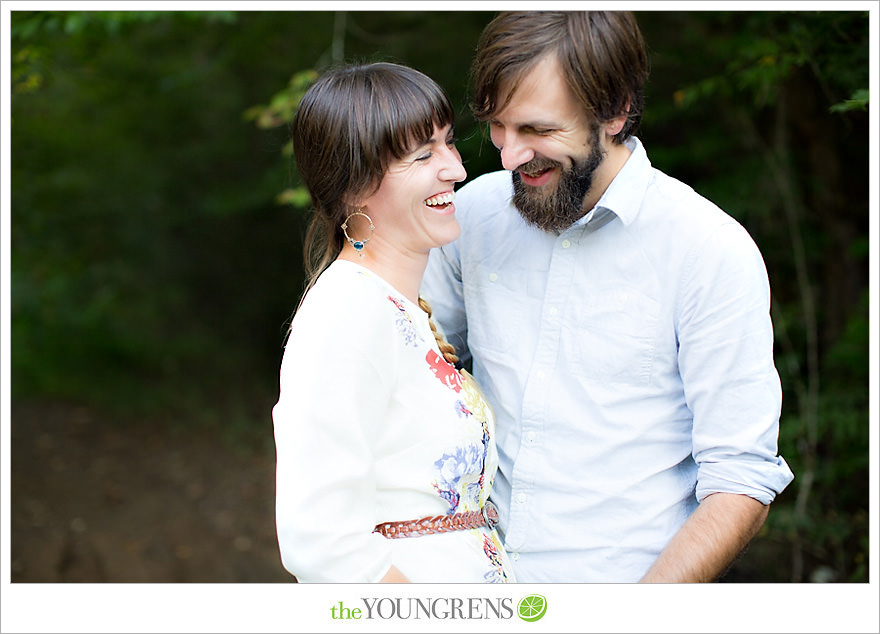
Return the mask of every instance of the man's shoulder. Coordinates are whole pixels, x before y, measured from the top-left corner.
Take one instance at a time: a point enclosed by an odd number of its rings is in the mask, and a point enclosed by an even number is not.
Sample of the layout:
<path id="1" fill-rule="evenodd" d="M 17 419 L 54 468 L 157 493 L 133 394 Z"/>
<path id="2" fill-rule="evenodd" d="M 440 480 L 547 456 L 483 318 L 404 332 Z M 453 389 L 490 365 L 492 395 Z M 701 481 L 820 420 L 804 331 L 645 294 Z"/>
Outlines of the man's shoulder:
<path id="1" fill-rule="evenodd" d="M 685 182 L 652 164 L 645 148 L 639 139 L 632 137 L 632 158 L 635 162 L 634 171 L 627 182 L 627 188 L 644 192 L 643 206 L 644 204 L 665 222 L 670 216 L 680 218 L 685 221 L 707 220 L 711 222 L 723 221 L 730 218 L 719 206 Z"/>
<path id="2" fill-rule="evenodd" d="M 644 235 L 654 238 L 665 236 L 668 248 L 685 250 L 695 257 L 714 259 L 732 257 L 738 258 L 748 251 L 753 251 L 756 247 L 748 230 L 737 218 L 691 186 L 658 170 L 654 170 L 654 176 L 647 192 L 646 205 L 640 215 L 640 225 Z"/>
<path id="3" fill-rule="evenodd" d="M 649 185 L 648 192 L 650 200 L 662 216 L 668 217 L 673 214 L 679 217 L 683 221 L 699 225 L 704 224 L 714 225 L 735 222 L 733 218 L 717 204 L 688 184 L 657 169 L 653 169 L 653 176 Z"/>

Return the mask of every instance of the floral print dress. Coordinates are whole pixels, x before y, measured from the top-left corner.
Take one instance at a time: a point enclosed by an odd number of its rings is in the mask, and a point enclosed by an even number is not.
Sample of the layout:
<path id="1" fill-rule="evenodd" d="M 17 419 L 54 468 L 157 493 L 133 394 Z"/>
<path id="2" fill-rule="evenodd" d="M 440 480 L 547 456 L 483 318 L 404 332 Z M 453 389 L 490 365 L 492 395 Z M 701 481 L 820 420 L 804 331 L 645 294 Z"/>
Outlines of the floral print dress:
<path id="1" fill-rule="evenodd" d="M 279 400 L 273 410 L 277 457 L 276 490 L 276 521 L 283 565 L 300 581 L 378 582 L 392 564 L 414 582 L 514 582 L 513 572 L 496 530 L 483 528 L 391 540 L 371 531 L 377 523 L 479 510 L 486 503 L 497 468 L 492 411 L 472 377 L 448 364 L 440 354 L 425 313 L 382 279 L 357 264 L 339 260 L 327 269 L 307 296 L 294 319 L 282 362 Z"/>

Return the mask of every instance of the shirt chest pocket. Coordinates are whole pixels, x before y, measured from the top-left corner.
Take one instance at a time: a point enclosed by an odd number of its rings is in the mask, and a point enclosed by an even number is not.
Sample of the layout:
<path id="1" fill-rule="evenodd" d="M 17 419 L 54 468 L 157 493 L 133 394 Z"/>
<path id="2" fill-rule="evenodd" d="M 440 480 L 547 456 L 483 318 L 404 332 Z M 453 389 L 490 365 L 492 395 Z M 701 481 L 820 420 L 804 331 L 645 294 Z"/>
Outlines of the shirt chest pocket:
<path id="1" fill-rule="evenodd" d="M 614 288 L 592 292 L 577 309 L 562 329 L 560 356 L 566 358 L 566 365 L 573 374 L 606 381 L 636 384 L 648 383 L 651 379 L 660 319 L 661 303 L 636 289 L 628 288 Z"/>
<path id="2" fill-rule="evenodd" d="M 494 274 L 487 274 L 485 282 L 471 286 L 467 301 L 469 344 L 473 351 L 496 357 L 507 357 L 523 346 L 528 346 L 528 339 L 533 338 L 538 332 L 526 333 L 524 342 L 523 330 L 527 323 L 528 309 L 526 305 L 529 300 L 525 293 L 524 276 L 501 276 Z"/>

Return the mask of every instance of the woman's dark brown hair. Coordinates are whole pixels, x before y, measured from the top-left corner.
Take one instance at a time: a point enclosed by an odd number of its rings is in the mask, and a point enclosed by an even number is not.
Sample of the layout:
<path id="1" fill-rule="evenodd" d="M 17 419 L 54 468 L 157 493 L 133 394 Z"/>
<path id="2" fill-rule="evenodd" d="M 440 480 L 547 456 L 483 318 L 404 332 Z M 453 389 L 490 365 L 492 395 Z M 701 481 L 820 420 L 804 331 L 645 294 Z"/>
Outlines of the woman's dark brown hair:
<path id="1" fill-rule="evenodd" d="M 404 157 L 433 136 L 435 126 L 442 128 L 454 124 L 454 111 L 448 98 L 436 82 L 415 69 L 397 64 L 380 62 L 369 64 L 338 67 L 325 72 L 306 92 L 298 107 L 293 123 L 293 150 L 298 169 L 312 199 L 313 213 L 305 238 L 306 293 L 341 251 L 344 239 L 341 226 L 349 214 L 358 210 L 356 199 L 377 189 L 391 162 Z M 444 340 L 431 319 L 431 307 L 420 297 L 419 305 L 428 315 L 430 325 L 444 358 L 453 365 L 458 361 L 453 346 Z"/>
<path id="2" fill-rule="evenodd" d="M 313 214 L 305 239 L 306 291 L 312 286 L 319 275 L 339 255 L 344 239 L 341 226 L 347 216 L 357 210 L 357 199 L 374 191 L 379 185 L 390 163 L 405 156 L 415 147 L 432 138 L 435 124 L 441 128 L 454 123 L 454 111 L 444 91 L 431 79 L 417 70 L 397 64 L 381 62 L 369 64 L 338 67 L 326 72 L 309 88 L 299 105 L 293 121 L 293 149 L 298 170 L 312 198 Z"/>
<path id="3" fill-rule="evenodd" d="M 623 128 L 613 139 L 620 144 L 636 131 L 641 119 L 643 104 L 643 87 L 648 75 L 646 48 L 634 16 L 627 12 L 531 12 L 503 12 L 496 16 L 482 32 L 472 70 L 474 90 L 473 111 L 478 120 L 488 120 L 508 104 L 498 102 L 501 98 L 509 99 L 525 75 L 548 54 L 556 55 L 574 97 L 593 121 L 606 122 L 626 113 L 627 120 Z"/>

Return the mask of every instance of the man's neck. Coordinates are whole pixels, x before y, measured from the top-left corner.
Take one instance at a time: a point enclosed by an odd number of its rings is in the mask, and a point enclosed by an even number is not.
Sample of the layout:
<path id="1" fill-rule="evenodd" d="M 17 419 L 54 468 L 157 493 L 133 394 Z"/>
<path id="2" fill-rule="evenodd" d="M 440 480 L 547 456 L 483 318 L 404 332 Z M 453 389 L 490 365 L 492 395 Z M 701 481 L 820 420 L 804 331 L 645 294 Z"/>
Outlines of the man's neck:
<path id="1" fill-rule="evenodd" d="M 584 216 L 594 208 L 614 179 L 621 170 L 631 154 L 629 148 L 624 144 L 608 143 L 606 156 L 596 174 L 596 180 L 584 199 L 583 210 Z"/>

